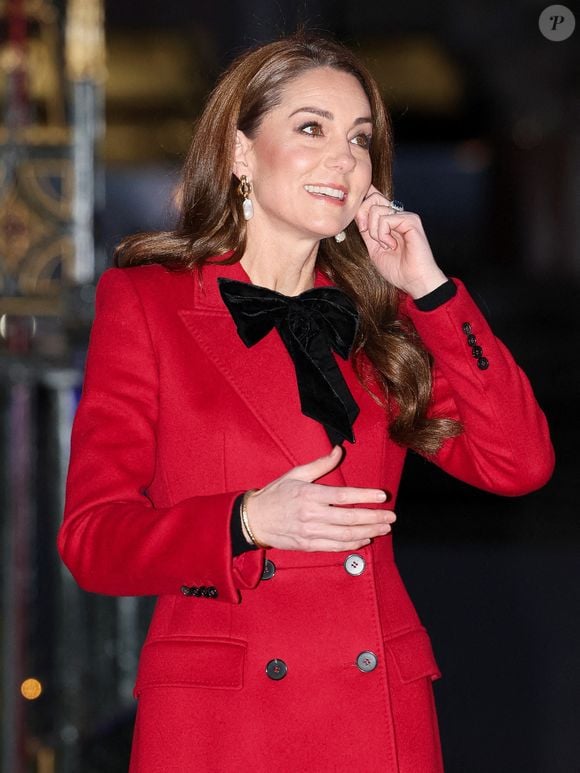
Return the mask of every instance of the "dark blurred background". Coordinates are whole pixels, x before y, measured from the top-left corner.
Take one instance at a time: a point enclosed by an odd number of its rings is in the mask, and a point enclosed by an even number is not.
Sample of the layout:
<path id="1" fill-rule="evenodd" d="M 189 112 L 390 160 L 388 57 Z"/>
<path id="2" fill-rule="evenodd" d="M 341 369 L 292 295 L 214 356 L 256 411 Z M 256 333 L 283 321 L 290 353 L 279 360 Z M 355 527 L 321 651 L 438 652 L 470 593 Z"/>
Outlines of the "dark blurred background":
<path id="1" fill-rule="evenodd" d="M 353 48 L 376 75 L 393 118 L 396 154 L 395 196 L 420 215 L 442 268 L 464 280 L 496 330 L 528 374 L 551 424 L 558 462 L 552 481 L 541 491 L 513 500 L 473 491 L 412 455 L 404 477 L 395 536 L 400 568 L 432 639 L 444 677 L 435 685 L 447 773 L 570 773 L 580 771 L 580 535 L 578 528 L 576 436 L 580 377 L 577 310 L 580 300 L 580 29 L 563 40 L 552 39 L 579 13 L 577 1 L 543 15 L 555 18 L 540 30 L 539 18 L 549 3 L 519 0 L 509 3 L 409 0 L 404 3 L 315 0 L 215 0 L 209 3 L 142 0 L 6 0 L 0 3 L 0 338 L 1 714 L 1 770 L 7 773 L 113 773 L 127 769 L 134 708 L 131 693 L 137 659 L 151 607 L 151 599 L 109 599 L 81 593 L 58 560 L 53 542 L 61 517 L 70 425 L 79 395 L 95 285 L 120 237 L 136 230 L 167 227 L 173 220 L 172 197 L 193 122 L 218 73 L 246 47 L 293 31 L 299 25 L 332 34 Z"/>

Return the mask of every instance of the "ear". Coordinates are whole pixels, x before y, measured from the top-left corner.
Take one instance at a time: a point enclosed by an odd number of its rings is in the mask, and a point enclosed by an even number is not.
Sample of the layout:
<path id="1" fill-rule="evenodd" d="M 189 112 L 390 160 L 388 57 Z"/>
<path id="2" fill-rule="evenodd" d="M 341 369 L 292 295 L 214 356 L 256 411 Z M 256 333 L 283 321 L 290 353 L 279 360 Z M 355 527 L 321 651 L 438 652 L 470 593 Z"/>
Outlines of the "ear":
<path id="1" fill-rule="evenodd" d="M 246 135 L 240 130 L 236 130 L 235 150 L 234 155 L 233 173 L 239 180 L 243 174 L 244 174 L 251 178 L 250 159 L 252 144 Z"/>

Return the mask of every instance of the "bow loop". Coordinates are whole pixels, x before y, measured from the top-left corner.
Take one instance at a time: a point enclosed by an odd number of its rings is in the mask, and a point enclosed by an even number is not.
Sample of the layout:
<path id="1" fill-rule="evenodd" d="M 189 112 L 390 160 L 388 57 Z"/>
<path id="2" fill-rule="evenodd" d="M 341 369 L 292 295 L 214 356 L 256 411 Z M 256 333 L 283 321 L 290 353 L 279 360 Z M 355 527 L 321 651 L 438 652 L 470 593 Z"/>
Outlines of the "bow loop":
<path id="1" fill-rule="evenodd" d="M 339 288 L 325 287 L 315 289 L 302 294 L 303 306 L 317 317 L 320 326 L 333 350 L 337 352 L 343 359 L 347 359 L 352 348 L 358 328 L 358 312 L 353 302 Z M 308 293 L 317 293 L 311 297 Z"/>
<path id="2" fill-rule="evenodd" d="M 323 424 L 333 444 L 347 439 L 354 443 L 352 427 L 359 410 L 333 358 L 331 348 L 345 360 L 349 355 L 358 329 L 358 313 L 355 305 L 340 289 L 333 287 L 313 288 L 290 298 L 270 289 L 224 278 L 218 278 L 219 291 L 234 320 L 240 337 L 247 347 L 252 347 L 276 327 L 295 365 L 302 412 Z"/>

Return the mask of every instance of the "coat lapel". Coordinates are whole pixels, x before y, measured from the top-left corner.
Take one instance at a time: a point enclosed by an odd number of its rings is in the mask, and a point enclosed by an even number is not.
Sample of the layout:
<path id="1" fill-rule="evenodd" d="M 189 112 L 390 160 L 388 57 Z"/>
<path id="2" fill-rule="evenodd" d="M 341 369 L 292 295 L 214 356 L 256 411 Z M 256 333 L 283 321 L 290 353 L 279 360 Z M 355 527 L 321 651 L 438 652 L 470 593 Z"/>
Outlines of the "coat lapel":
<path id="1" fill-rule="evenodd" d="M 305 416 L 301 412 L 293 363 L 275 328 L 252 348 L 247 348 L 239 337 L 234 322 L 219 293 L 217 279 L 223 277 L 245 282 L 251 281 L 240 263 L 225 266 L 212 263 L 204 266 L 201 283 L 196 275 L 193 307 L 179 310 L 179 315 L 198 344 L 282 452 L 291 466 L 303 464 L 329 452 L 331 446 L 325 431 L 319 423 Z M 381 460 L 386 430 L 385 413 L 362 387 L 354 373 L 351 364 L 337 357 L 337 362 L 350 389 L 361 410 L 354 425 L 355 445 L 345 443 L 346 453 L 341 466 L 320 481 L 330 485 L 365 485 L 364 480 L 375 480 Z M 319 272 L 316 285 L 330 285 L 329 280 Z"/>

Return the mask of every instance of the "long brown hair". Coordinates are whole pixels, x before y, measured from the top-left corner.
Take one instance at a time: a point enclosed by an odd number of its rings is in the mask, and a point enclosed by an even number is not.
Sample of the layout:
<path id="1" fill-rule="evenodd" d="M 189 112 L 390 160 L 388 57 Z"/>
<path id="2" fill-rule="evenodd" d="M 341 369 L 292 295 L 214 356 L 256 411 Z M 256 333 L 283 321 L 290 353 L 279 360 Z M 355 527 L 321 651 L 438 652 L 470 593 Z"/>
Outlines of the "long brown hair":
<path id="1" fill-rule="evenodd" d="M 182 174 L 180 218 L 172 231 L 137 234 L 122 241 L 115 251 L 116 264 L 122 266 L 162 263 L 173 269 L 198 269 L 211 257 L 234 251 L 222 262 L 233 263 L 241 259 L 246 248 L 246 227 L 241 211 L 241 199 L 237 191 L 238 179 L 232 174 L 236 128 L 253 139 L 265 115 L 279 102 L 284 87 L 293 79 L 313 68 L 328 67 L 352 74 L 361 84 L 369 100 L 373 121 L 373 137 L 370 150 L 374 185 L 387 196 L 392 197 L 392 127 L 377 85 L 367 68 L 345 47 L 331 40 L 302 33 L 254 48 L 231 64 L 212 92 L 196 125 Z M 367 388 L 369 379 L 365 361 L 372 363 L 380 386 L 380 399 L 390 411 L 390 435 L 395 442 L 428 455 L 434 454 L 445 439 L 459 433 L 460 425 L 451 419 L 427 418 L 432 386 L 430 360 L 411 323 L 397 314 L 401 296 L 398 290 L 383 279 L 373 265 L 354 221 L 346 230 L 346 240 L 339 244 L 332 238 L 321 239 L 316 264 L 356 302 L 361 317 L 354 362 L 359 379 Z"/>

